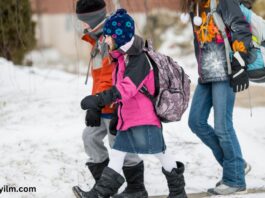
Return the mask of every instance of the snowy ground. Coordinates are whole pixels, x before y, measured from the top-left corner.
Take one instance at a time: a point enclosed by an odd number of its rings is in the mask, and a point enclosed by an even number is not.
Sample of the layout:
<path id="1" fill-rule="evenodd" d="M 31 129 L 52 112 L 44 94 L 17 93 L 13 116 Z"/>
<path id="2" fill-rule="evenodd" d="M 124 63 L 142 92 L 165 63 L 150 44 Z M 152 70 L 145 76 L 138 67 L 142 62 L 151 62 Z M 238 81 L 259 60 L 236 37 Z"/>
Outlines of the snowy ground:
<path id="1" fill-rule="evenodd" d="M 69 198 L 74 197 L 71 191 L 71 187 L 78 184 L 87 189 L 93 185 L 93 181 L 84 164 L 87 158 L 84 152 L 81 138 L 84 125 L 84 113 L 79 106 L 80 101 L 90 90 L 89 86 L 84 86 L 84 77 L 70 74 L 53 69 L 42 69 L 17 67 L 0 58 L 0 161 L 0 188 L 5 185 L 20 187 L 32 186 L 37 187 L 37 193 L 1 193 L 0 197 L 13 197 L 17 198 L 24 197 L 49 197 Z M 186 177 L 187 189 L 188 193 L 204 191 L 209 187 L 213 187 L 221 175 L 220 168 L 214 159 L 211 153 L 189 129 L 187 125 L 187 112 L 181 122 L 165 125 L 164 134 L 169 151 L 174 155 L 176 160 L 183 161 L 186 165 Z M 265 145 L 265 125 L 263 121 L 265 112 L 265 108 L 254 108 L 254 116 L 250 118 L 248 109 L 235 108 L 234 120 L 245 158 L 252 166 L 252 170 L 247 178 L 248 188 L 265 188 L 265 161 L 264 157 Z M 150 195 L 159 195 L 167 193 L 166 181 L 160 170 L 159 162 L 153 157 L 144 155 L 145 163 L 145 179 L 147 188 Z M 242 197 L 255 198 L 265 197 L 264 195 L 229 196 L 236 198 Z M 188 73 L 192 71 L 188 69 Z"/>

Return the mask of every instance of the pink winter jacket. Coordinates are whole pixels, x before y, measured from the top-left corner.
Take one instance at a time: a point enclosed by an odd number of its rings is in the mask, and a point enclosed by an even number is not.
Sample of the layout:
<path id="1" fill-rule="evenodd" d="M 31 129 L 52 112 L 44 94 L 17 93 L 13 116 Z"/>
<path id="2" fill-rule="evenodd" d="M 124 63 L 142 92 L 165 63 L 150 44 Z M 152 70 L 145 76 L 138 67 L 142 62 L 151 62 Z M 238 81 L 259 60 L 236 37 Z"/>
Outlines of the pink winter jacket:
<path id="1" fill-rule="evenodd" d="M 118 106 L 118 121 L 117 130 L 124 131 L 132 127 L 146 125 L 154 125 L 158 127 L 161 127 L 160 121 L 155 112 L 154 107 L 150 99 L 139 91 L 143 85 L 146 87 L 150 94 L 154 94 L 155 91 L 154 74 L 152 67 L 150 63 L 142 49 L 144 42 L 140 37 L 136 36 L 131 41 L 117 50 L 110 52 L 110 55 L 118 61 L 113 72 L 113 82 L 117 89 L 120 94 L 121 98 L 116 101 L 119 105 Z"/>

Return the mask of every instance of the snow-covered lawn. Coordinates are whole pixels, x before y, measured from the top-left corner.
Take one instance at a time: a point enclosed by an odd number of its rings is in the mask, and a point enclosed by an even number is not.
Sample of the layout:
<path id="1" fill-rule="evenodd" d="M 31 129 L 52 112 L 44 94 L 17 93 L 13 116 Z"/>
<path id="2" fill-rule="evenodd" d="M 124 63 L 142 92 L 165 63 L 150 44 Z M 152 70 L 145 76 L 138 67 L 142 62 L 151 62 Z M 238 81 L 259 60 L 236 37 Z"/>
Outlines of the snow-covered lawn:
<path id="1" fill-rule="evenodd" d="M 74 197 L 71 191 L 71 187 L 78 184 L 86 189 L 92 187 L 93 181 L 85 166 L 87 157 L 84 151 L 81 137 L 84 126 L 84 113 L 80 108 L 79 101 L 90 92 L 90 86 L 84 86 L 84 76 L 73 75 L 53 69 L 43 69 L 19 67 L 13 65 L 0 57 L 0 178 L 0 188 L 5 185 L 20 187 L 37 187 L 37 193 L 1 193 L 0 197 L 50 197 L 69 198 Z M 220 177 L 221 170 L 211 153 L 189 129 L 187 125 L 187 119 L 188 113 L 186 113 L 181 122 L 164 125 L 164 132 L 168 150 L 174 155 L 176 160 L 182 160 L 186 165 L 186 177 L 187 189 L 189 193 L 204 191 L 209 187 L 213 187 Z M 240 140 L 244 157 L 252 166 L 252 170 L 246 178 L 249 188 L 265 188 L 265 124 L 264 120 L 265 107 L 253 109 L 253 117 L 250 117 L 248 109 L 236 108 L 234 114 L 235 127 Z M 150 195 L 159 195 L 167 193 L 166 181 L 161 172 L 161 168 L 158 161 L 153 156 L 142 156 L 145 161 L 145 179 L 147 188 Z M 250 195 L 244 196 L 250 198 L 265 197 L 264 195 Z M 239 198 L 243 196 L 230 196 Z"/>

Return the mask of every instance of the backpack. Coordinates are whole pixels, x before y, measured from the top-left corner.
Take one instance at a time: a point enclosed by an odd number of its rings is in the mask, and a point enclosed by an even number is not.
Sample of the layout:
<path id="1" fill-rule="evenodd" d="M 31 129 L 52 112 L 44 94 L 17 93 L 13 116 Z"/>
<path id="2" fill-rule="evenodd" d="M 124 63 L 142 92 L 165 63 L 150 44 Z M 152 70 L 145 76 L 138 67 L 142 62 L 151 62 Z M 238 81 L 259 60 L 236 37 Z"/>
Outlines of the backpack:
<path id="1" fill-rule="evenodd" d="M 153 47 L 151 41 L 146 41 L 144 49 L 143 49 L 146 54 L 148 60 L 151 67 L 153 68 L 155 76 L 155 92 L 154 96 L 149 93 L 144 85 L 140 90 L 140 92 L 147 96 L 153 103 L 155 108 L 156 113 L 160 120 L 161 121 L 167 123 L 181 120 L 183 114 L 187 108 L 189 103 L 190 93 L 190 80 L 188 75 L 184 71 L 182 67 L 170 57 L 160 53 L 156 52 Z"/>
<path id="2" fill-rule="evenodd" d="M 254 46 L 250 51 L 251 57 L 254 57 L 251 64 L 248 65 L 248 71 L 249 77 L 251 81 L 259 83 L 261 82 L 265 82 L 265 21 L 262 17 L 258 16 L 251 10 L 247 8 L 242 4 L 241 3 L 240 7 L 247 21 L 251 26 L 252 32 L 252 39 Z"/>
<path id="3" fill-rule="evenodd" d="M 252 11 L 247 8 L 242 4 L 241 3 L 240 7 L 247 21 L 250 25 L 252 30 L 253 40 L 254 47 L 249 51 L 251 57 L 249 62 L 250 62 L 247 66 L 247 71 L 249 76 L 249 80 L 253 82 L 260 83 L 265 82 L 265 22 L 262 18 L 258 16 Z M 211 0 L 211 13 L 209 13 L 213 16 L 215 23 L 220 31 L 224 40 L 225 45 L 227 62 L 228 66 L 228 74 L 230 75 L 232 72 L 231 65 L 231 61 L 230 57 L 233 52 L 230 45 L 226 32 L 226 27 L 221 17 L 216 11 L 217 5 L 216 0 Z"/>

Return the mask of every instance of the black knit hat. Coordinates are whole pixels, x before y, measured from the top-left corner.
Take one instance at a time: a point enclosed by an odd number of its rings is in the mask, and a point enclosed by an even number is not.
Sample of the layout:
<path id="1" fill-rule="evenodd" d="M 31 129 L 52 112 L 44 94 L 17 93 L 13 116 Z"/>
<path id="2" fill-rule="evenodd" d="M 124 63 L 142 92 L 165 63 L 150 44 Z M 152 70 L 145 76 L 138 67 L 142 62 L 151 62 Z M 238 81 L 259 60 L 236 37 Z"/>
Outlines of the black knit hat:
<path id="1" fill-rule="evenodd" d="M 102 9 L 107 6 L 106 5 L 104 1 L 105 0 L 78 0 L 78 1 L 76 5 L 76 13 L 79 14 L 87 13 L 97 11 Z"/>

